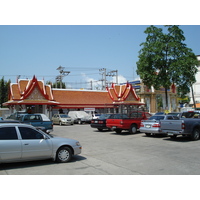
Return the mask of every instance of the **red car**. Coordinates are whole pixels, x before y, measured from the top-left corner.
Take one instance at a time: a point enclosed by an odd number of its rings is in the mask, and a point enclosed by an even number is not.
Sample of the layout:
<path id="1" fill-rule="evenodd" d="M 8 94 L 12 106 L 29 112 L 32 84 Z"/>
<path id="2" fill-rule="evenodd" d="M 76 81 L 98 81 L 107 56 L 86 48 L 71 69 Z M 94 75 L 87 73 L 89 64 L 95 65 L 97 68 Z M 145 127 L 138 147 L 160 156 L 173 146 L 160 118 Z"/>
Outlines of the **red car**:
<path id="1" fill-rule="evenodd" d="M 134 111 L 128 116 L 124 114 L 119 114 L 112 117 L 111 115 L 110 118 L 106 120 L 106 126 L 111 129 L 115 131 L 117 133 L 121 133 L 123 129 L 124 130 L 128 130 L 130 134 L 131 133 L 136 133 L 140 126 L 142 120 L 145 120 L 152 116 L 150 113 L 141 111 Z"/>

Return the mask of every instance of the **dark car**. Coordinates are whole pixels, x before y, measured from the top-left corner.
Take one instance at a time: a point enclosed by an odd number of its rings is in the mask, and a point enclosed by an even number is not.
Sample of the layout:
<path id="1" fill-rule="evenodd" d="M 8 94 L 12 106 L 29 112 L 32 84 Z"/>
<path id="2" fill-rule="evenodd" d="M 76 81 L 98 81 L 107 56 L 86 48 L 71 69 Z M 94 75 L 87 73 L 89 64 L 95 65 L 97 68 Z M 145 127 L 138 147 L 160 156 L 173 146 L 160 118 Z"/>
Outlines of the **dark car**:
<path id="1" fill-rule="evenodd" d="M 4 120 L 0 120 L 0 123 L 21 123 L 17 120 L 9 119 L 2 119 Z"/>
<path id="2" fill-rule="evenodd" d="M 106 119 L 110 117 L 112 115 L 110 114 L 104 114 L 100 115 L 98 119 L 95 119 L 91 120 L 91 124 L 89 125 L 93 128 L 97 128 L 99 131 L 103 131 L 104 129 L 107 130 L 111 130 L 107 127 L 106 126 Z"/>

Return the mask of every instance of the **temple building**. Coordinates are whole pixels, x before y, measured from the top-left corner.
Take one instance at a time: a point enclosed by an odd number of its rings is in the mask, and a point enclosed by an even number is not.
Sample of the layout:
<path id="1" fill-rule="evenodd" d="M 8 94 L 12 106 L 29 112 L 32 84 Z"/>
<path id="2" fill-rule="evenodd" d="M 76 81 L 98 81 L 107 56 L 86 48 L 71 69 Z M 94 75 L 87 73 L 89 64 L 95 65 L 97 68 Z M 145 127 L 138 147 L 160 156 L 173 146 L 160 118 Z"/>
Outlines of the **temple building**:
<path id="1" fill-rule="evenodd" d="M 175 85 L 173 83 L 171 86 L 167 91 L 168 105 L 169 106 L 166 105 L 165 96 L 165 90 L 162 86 L 159 90 L 155 90 L 155 89 L 153 86 L 149 88 L 141 81 L 143 80 L 136 80 L 128 83 L 132 84 L 132 85 L 136 92 L 139 97 L 140 97 L 141 101 L 145 103 L 145 107 L 148 112 L 153 113 L 160 112 L 164 112 L 167 110 L 170 112 L 178 112 L 180 108 L 179 109 L 179 104 L 177 94 L 177 90 Z"/>
<path id="2" fill-rule="evenodd" d="M 24 111 L 30 113 L 42 113 L 46 114 L 50 119 L 53 114 L 61 112 L 66 113 L 71 110 L 77 110 L 94 111 L 98 113 L 117 113 L 123 111 L 123 113 L 127 113 L 133 109 L 142 107 L 145 103 L 140 102 L 140 99 L 137 95 L 132 85 L 128 83 L 122 85 L 118 85 L 112 84 L 111 88 L 106 88 L 108 89 L 104 91 L 96 90 L 83 90 L 63 89 L 51 88 L 51 85 L 45 85 L 44 80 L 38 80 L 35 76 L 31 79 L 21 79 L 17 80 L 17 83 L 11 83 L 10 86 L 9 100 L 3 104 L 4 106 L 8 106 L 10 110 L 10 114 L 19 111 Z"/>

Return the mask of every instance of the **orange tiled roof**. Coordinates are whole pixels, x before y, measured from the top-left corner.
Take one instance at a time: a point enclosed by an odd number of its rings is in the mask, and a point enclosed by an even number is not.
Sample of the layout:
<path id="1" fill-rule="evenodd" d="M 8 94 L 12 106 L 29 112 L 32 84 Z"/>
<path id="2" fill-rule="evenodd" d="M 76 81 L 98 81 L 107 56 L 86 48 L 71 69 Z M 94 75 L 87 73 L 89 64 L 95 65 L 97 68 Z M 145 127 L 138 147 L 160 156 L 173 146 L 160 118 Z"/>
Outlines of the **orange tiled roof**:
<path id="1" fill-rule="evenodd" d="M 4 104 L 22 104 L 22 103 L 26 104 L 30 103 L 31 104 L 40 104 L 38 103 L 45 104 L 56 104 L 58 103 L 54 101 L 52 92 L 51 87 L 50 85 L 46 85 L 45 86 L 44 81 L 38 81 L 36 77 L 34 76 L 32 80 L 18 80 L 17 83 L 13 84 L 10 85 L 10 88 L 9 101 Z M 35 100 L 34 97 L 34 96 L 37 96 Z M 33 94 L 34 91 L 37 94 Z"/>
<path id="2" fill-rule="evenodd" d="M 10 92 L 9 99 L 11 100 L 20 99 L 21 97 L 21 95 L 17 84 L 11 84 L 10 87 Z"/>
<path id="3" fill-rule="evenodd" d="M 55 99 L 59 104 L 66 105 L 99 105 L 112 104 L 113 102 L 110 98 L 107 91 L 98 91 L 74 90 L 53 89 L 52 89 L 52 92 Z"/>
<path id="4" fill-rule="evenodd" d="M 121 102 L 125 103 L 125 102 L 129 103 L 138 104 L 142 104 L 138 101 L 140 101 L 140 99 L 135 92 L 135 91 L 131 84 L 128 83 L 123 85 L 116 85 L 113 83 L 111 87 L 112 88 L 107 88 L 108 94 L 109 92 L 110 97 L 113 101 L 117 103 L 117 102 L 120 103 Z"/>
<path id="5" fill-rule="evenodd" d="M 52 89 L 50 85 L 45 85 L 43 81 L 38 81 L 35 75 L 32 80 L 18 80 L 18 82 L 14 84 L 11 84 L 10 91 L 10 97 L 9 101 L 4 104 L 8 104 L 49 104 L 56 105 L 58 104 L 64 106 L 94 106 L 100 106 L 111 105 L 114 103 L 121 103 L 142 104 L 139 102 L 139 98 L 136 94 L 131 84 L 119 85 L 112 84 L 112 88 L 107 88 L 107 91 L 79 90 L 56 89 Z"/>

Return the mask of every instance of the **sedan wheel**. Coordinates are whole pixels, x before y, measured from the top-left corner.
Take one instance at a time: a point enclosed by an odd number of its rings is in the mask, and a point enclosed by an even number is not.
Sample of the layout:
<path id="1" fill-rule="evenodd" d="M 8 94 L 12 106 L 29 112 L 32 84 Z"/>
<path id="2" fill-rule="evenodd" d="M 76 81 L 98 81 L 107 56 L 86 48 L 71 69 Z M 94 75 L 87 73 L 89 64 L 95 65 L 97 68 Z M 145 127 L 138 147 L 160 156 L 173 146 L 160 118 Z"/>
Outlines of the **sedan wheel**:
<path id="1" fill-rule="evenodd" d="M 69 161 L 70 160 L 72 156 L 72 152 L 70 148 L 68 147 L 61 147 L 57 152 L 56 161 L 61 163 L 65 163 Z"/>

